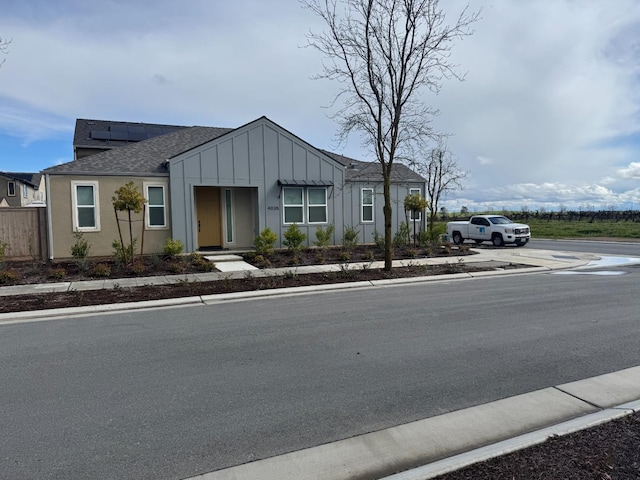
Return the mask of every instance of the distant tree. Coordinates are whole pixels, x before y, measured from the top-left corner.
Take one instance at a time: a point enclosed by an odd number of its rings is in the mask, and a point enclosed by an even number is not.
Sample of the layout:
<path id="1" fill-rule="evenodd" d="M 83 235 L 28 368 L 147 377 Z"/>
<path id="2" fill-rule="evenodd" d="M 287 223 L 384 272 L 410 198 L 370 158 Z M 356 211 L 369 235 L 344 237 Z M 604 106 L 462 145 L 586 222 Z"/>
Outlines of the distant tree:
<path id="1" fill-rule="evenodd" d="M 7 39 L 0 36 L 0 54 L 4 55 L 8 54 L 8 47 L 11 42 L 11 40 L 7 40 Z M 2 59 L 4 60 L 0 61 L 0 66 L 4 63 L 6 59 Z"/>
<path id="2" fill-rule="evenodd" d="M 462 206 L 460 210 L 461 217 L 462 216 L 468 216 L 469 212 L 468 208 L 466 206 Z"/>
<path id="3" fill-rule="evenodd" d="M 445 141 L 440 139 L 437 146 L 430 151 L 426 157 L 419 158 L 414 165 L 416 169 L 427 181 L 427 207 L 429 214 L 428 229 L 432 231 L 438 213 L 440 201 L 451 191 L 464 189 L 462 182 L 466 177 L 468 172 L 461 170 L 454 156 L 449 152 Z"/>
<path id="4" fill-rule="evenodd" d="M 322 19 L 328 28 L 326 33 L 308 34 L 308 45 L 322 53 L 326 59 L 320 78 L 337 80 L 341 89 L 333 103 L 344 102 L 334 117 L 340 124 L 339 138 L 344 141 L 354 130 L 363 134 L 363 144 L 373 150 L 382 169 L 384 205 L 385 270 L 391 270 L 393 250 L 392 237 L 392 203 L 390 185 L 393 163 L 410 152 L 411 144 L 421 138 L 434 136 L 429 121 L 438 111 L 424 103 L 424 89 L 439 92 L 443 79 L 463 79 L 450 59 L 453 42 L 472 34 L 471 26 L 479 17 L 479 13 L 469 13 L 466 7 L 453 24 L 447 24 L 438 0 L 300 0 L 303 5 Z"/>

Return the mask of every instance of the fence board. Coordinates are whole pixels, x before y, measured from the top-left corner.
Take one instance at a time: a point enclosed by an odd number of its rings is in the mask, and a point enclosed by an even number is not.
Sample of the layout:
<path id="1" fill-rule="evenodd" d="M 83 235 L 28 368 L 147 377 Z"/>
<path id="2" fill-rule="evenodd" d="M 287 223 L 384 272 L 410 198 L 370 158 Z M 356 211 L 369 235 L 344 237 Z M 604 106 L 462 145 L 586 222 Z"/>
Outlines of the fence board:
<path id="1" fill-rule="evenodd" d="M 5 259 L 10 260 L 47 259 L 46 209 L 42 207 L 21 207 L 17 208 L 0 208 L 0 241 L 7 245 L 5 252 Z"/>

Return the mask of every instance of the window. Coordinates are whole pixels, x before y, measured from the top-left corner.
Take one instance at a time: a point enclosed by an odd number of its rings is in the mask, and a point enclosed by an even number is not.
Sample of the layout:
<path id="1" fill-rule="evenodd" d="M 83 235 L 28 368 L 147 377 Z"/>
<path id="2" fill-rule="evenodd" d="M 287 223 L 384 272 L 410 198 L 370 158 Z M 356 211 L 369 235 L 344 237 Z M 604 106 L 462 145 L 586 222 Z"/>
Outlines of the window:
<path id="1" fill-rule="evenodd" d="M 418 211 L 410 211 L 410 221 L 418 222 L 422 220 L 421 219 L 422 212 Z M 421 195 L 421 189 L 419 188 L 410 188 L 409 190 L 409 194 L 412 195 Z"/>
<path id="2" fill-rule="evenodd" d="M 373 222 L 374 219 L 373 215 L 374 209 L 374 205 L 373 188 L 363 188 L 361 192 L 361 221 L 364 223 L 369 222 Z"/>
<path id="3" fill-rule="evenodd" d="M 25 184 L 22 185 L 23 194 L 23 198 L 28 198 L 28 186 Z"/>
<path id="4" fill-rule="evenodd" d="M 301 187 L 283 187 L 283 196 L 284 223 L 287 224 L 308 222 L 310 224 L 327 223 L 327 188 L 307 187 L 305 193 L 305 188 Z M 306 209 L 306 221 L 305 219 L 305 207 Z"/>
<path id="5" fill-rule="evenodd" d="M 98 208 L 98 186 L 97 182 L 72 182 L 73 223 L 75 231 L 100 230 Z"/>
<path id="6" fill-rule="evenodd" d="M 225 205 L 226 227 L 226 243 L 233 243 L 233 218 L 232 191 L 229 189 L 225 189 Z"/>
<path id="7" fill-rule="evenodd" d="M 326 188 L 308 188 L 307 191 L 308 213 L 308 223 L 327 223 L 327 203 Z"/>
<path id="8" fill-rule="evenodd" d="M 7 185 L 8 195 L 9 196 L 14 196 L 16 195 L 15 190 L 15 182 L 13 181 L 8 181 Z"/>
<path id="9" fill-rule="evenodd" d="M 165 189 L 164 185 L 157 185 L 145 184 L 147 203 L 147 227 L 152 228 L 162 228 L 166 227 Z"/>
<path id="10" fill-rule="evenodd" d="M 297 223 L 303 223 L 304 221 L 303 188 L 294 188 L 288 187 L 283 188 L 284 224 Z"/>

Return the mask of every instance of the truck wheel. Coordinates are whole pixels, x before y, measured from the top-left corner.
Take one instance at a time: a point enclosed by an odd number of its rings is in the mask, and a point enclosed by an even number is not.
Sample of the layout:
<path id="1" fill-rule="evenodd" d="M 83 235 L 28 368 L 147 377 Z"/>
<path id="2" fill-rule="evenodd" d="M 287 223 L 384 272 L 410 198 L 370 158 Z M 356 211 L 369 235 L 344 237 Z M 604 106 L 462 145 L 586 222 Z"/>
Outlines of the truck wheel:
<path id="1" fill-rule="evenodd" d="M 462 244 L 464 240 L 463 239 L 460 233 L 461 232 L 454 232 L 452 236 L 452 237 L 454 244 L 458 245 Z"/>
<path id="2" fill-rule="evenodd" d="M 492 242 L 494 246 L 498 247 L 502 247 L 504 244 L 504 242 L 502 236 L 499 234 L 495 234 L 492 238 Z"/>

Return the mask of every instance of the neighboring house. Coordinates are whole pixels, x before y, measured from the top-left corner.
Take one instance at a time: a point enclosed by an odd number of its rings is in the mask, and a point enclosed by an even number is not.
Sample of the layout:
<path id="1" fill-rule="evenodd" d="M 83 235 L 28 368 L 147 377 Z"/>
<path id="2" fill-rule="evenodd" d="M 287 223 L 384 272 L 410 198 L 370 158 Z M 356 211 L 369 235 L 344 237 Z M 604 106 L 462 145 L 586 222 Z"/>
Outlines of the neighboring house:
<path id="1" fill-rule="evenodd" d="M 295 222 L 307 236 L 307 244 L 312 246 L 317 227 L 335 226 L 334 243 L 340 245 L 345 227 L 350 226 L 359 231 L 360 242 L 373 242 L 373 232 L 384 233 L 381 167 L 377 162 L 363 162 L 317 149 L 264 116 L 239 128 L 185 127 L 78 120 L 74 142 L 75 161 L 43 170 L 47 180 L 49 201 L 50 258 L 69 257 L 75 231 L 83 231 L 94 256 L 112 255 L 112 241 L 118 239 L 118 228 L 112 204 L 113 193 L 128 181 L 134 181 L 148 201 L 145 216 L 144 253 L 160 252 L 167 238 L 181 239 L 187 252 L 211 249 L 251 249 L 255 237 L 267 226 L 278 235 L 278 246 L 282 246 L 283 233 Z M 395 164 L 392 185 L 394 232 L 405 218 L 403 200 L 408 193 L 425 192 L 425 179 L 403 165 Z M 117 140 L 111 139 L 98 140 L 117 125 L 121 133 Z M 164 134 L 142 136 L 142 127 L 148 132 L 150 127 L 170 130 Z M 133 230 L 139 238 L 142 218 L 138 216 Z M 410 220 L 424 224 L 421 215 Z"/>
<path id="2" fill-rule="evenodd" d="M 35 205 L 44 206 L 45 196 L 45 188 L 42 174 L 38 173 L 10 172 L 0 172 L 0 205 L 12 207 L 21 207 Z"/>

